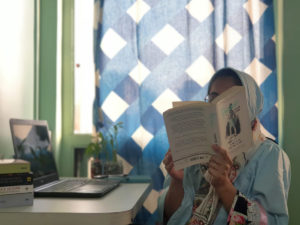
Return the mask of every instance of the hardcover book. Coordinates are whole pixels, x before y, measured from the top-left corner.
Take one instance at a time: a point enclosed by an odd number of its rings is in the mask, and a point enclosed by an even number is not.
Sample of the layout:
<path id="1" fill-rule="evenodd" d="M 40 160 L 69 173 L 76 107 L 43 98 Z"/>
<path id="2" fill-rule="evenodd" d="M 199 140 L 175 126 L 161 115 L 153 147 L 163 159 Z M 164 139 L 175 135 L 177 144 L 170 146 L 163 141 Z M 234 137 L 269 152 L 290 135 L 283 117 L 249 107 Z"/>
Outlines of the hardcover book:
<path id="1" fill-rule="evenodd" d="M 245 88 L 241 86 L 234 86 L 218 96 L 210 103 L 198 101 L 176 102 L 173 103 L 173 108 L 169 109 L 163 113 L 164 120 L 171 151 L 174 163 L 175 169 L 181 169 L 196 164 L 207 164 L 210 158 L 215 153 L 212 148 L 212 144 L 217 144 L 227 150 L 232 159 L 240 153 L 247 151 L 253 144 L 251 125 L 245 93 Z"/>
<path id="2" fill-rule="evenodd" d="M 13 186 L 3 186 L 1 187 L 0 185 L 0 197 L 1 195 L 12 194 L 25 193 L 32 192 L 32 194 L 34 190 L 33 185 L 17 185 Z"/>
<path id="3" fill-rule="evenodd" d="M 30 171 L 30 173 L 16 173 L 0 174 L 0 189 L 1 187 L 10 186 L 27 185 L 33 185 L 33 175 Z"/>
<path id="4" fill-rule="evenodd" d="M 15 173 L 23 173 L 30 172 L 30 163 L 27 161 L 19 159 L 1 159 L 0 162 L 0 174 Z"/>

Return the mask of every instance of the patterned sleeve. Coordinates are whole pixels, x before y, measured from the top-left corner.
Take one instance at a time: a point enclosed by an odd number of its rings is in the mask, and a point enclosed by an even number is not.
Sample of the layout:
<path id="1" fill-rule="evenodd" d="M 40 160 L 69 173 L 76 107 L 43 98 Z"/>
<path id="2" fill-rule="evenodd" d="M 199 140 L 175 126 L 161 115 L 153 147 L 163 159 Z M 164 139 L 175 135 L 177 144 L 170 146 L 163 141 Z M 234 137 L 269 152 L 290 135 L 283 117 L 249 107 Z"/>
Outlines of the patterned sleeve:
<path id="1" fill-rule="evenodd" d="M 238 191 L 237 190 L 237 194 L 236 194 L 230 211 L 229 214 L 227 222 L 228 225 L 245 225 L 243 224 L 252 225 L 267 225 L 268 221 L 266 213 L 262 206 L 261 206 L 258 202 L 247 199 L 243 194 Z"/>
<path id="2" fill-rule="evenodd" d="M 291 171 L 289 158 L 283 150 L 277 145 L 270 141 L 266 140 L 259 148 L 256 154 L 252 157 L 245 170 L 242 171 L 239 177 L 235 180 L 234 185 L 239 192 L 235 196 L 229 215 L 226 215 L 227 219 L 227 224 L 236 224 L 261 224 L 284 225 L 288 225 L 289 218 L 287 201 L 291 178 Z"/>

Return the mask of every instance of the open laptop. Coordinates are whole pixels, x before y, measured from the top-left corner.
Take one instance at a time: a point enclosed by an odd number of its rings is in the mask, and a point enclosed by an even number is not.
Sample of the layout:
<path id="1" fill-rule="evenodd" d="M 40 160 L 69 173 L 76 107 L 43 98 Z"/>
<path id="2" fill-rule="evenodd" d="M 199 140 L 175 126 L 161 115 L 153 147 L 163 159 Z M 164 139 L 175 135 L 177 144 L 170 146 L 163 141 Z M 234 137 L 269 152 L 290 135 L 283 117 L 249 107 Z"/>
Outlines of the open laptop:
<path id="1" fill-rule="evenodd" d="M 34 190 L 34 197 L 100 197 L 117 187 L 121 183 L 119 181 L 103 179 L 99 180 L 95 179 L 75 178 L 64 178 L 60 179 L 58 174 L 52 150 L 47 121 L 37 120 L 32 120 L 10 119 L 10 126 L 14 149 L 16 158 L 24 159 L 31 163 L 31 171 L 33 172 Z"/>

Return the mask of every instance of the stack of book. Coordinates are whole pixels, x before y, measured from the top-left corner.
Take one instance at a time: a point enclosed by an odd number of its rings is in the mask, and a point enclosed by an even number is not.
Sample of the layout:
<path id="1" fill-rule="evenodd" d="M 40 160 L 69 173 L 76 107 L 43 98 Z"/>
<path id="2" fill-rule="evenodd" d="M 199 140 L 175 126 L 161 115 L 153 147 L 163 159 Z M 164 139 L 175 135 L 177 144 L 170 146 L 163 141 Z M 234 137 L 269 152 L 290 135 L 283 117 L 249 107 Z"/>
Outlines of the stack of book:
<path id="1" fill-rule="evenodd" d="M 0 208 L 10 207 L 17 206 L 24 206 L 33 205 L 33 176 L 30 170 L 30 163 L 26 161 L 18 159 L 2 159 L 0 162 Z"/>

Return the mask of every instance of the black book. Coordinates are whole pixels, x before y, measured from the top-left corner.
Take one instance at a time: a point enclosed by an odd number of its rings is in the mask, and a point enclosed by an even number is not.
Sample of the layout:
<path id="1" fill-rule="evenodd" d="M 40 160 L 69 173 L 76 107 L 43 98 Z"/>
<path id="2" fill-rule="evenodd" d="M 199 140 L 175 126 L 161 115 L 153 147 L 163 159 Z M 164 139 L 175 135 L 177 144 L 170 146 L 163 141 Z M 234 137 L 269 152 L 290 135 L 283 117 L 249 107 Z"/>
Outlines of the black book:
<path id="1" fill-rule="evenodd" d="M 30 171 L 30 173 L 14 173 L 0 174 L 0 187 L 8 186 L 25 185 L 32 185 L 33 183 L 33 175 Z"/>

